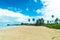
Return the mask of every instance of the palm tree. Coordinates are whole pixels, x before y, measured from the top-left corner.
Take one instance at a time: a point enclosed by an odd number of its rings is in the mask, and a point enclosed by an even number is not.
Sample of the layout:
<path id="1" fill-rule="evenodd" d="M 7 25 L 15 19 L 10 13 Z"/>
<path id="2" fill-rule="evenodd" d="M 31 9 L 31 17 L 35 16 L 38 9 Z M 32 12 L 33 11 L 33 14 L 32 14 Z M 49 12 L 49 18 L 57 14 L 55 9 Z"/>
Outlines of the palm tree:
<path id="1" fill-rule="evenodd" d="M 58 20 L 60 19 L 56 18 L 55 21 L 56 24 L 58 24 Z"/>
<path id="2" fill-rule="evenodd" d="M 27 20 L 30 22 L 30 19 Z"/>
<path id="3" fill-rule="evenodd" d="M 35 21 L 34 17 L 32 20 L 33 21 Z"/>
<path id="4" fill-rule="evenodd" d="M 53 18 L 54 18 L 54 15 L 50 16 Z M 54 19 L 51 21 L 54 22 Z"/>
<path id="5" fill-rule="evenodd" d="M 33 23 L 34 25 L 35 23 L 35 18 L 32 19 Z"/>
<path id="6" fill-rule="evenodd" d="M 43 26 L 44 23 L 44 19 L 42 17 L 41 19 L 41 23 Z"/>
<path id="7" fill-rule="evenodd" d="M 40 20 L 39 18 L 36 22 L 36 25 L 43 25 L 44 23 L 44 19 L 42 17 Z"/>
<path id="8" fill-rule="evenodd" d="M 53 21 L 50 21 L 50 25 L 51 23 Z"/>
<path id="9" fill-rule="evenodd" d="M 50 16 L 53 18 L 54 18 L 54 15 Z"/>
<path id="10" fill-rule="evenodd" d="M 41 19 L 39 19 L 36 21 L 36 25 L 39 26 L 41 23 Z"/>
<path id="11" fill-rule="evenodd" d="M 47 24 L 49 24 L 49 20 L 47 20 Z"/>

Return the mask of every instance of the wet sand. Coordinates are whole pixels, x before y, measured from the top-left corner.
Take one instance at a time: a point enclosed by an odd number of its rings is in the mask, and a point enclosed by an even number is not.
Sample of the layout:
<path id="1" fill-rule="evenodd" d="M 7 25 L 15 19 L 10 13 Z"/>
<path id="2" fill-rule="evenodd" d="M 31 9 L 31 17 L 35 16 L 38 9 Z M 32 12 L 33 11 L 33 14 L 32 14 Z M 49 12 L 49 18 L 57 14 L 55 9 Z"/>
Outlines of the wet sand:
<path id="1" fill-rule="evenodd" d="M 43 26 L 37 26 L 39 27 L 33 26 L 18 26 L 20 27 L 10 28 L 2 30 L 0 30 L 0 40 L 60 40 L 60 30 L 54 29 L 50 29 Z"/>

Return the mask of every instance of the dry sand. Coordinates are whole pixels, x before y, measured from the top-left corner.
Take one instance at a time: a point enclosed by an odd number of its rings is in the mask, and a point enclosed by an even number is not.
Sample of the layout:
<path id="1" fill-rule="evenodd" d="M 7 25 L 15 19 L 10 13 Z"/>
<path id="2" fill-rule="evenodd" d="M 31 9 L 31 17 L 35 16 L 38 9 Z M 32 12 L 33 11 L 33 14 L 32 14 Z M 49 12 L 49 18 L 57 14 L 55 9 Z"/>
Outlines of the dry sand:
<path id="1" fill-rule="evenodd" d="M 18 26 L 20 27 L 10 28 L 4 30 L 0 30 L 0 40 L 60 40 L 60 30 L 52 29 L 51 29 L 41 26 L 36 27 L 32 26 Z"/>

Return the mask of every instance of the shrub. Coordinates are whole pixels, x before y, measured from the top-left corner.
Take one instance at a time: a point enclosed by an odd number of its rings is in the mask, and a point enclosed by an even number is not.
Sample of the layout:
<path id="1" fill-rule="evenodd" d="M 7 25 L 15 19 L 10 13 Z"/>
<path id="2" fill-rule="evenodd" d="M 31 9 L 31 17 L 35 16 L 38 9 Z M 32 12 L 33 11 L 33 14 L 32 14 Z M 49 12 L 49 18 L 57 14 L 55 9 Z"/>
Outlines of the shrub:
<path id="1" fill-rule="evenodd" d="M 60 29 L 60 24 L 47 24 L 44 26 L 55 29 Z"/>

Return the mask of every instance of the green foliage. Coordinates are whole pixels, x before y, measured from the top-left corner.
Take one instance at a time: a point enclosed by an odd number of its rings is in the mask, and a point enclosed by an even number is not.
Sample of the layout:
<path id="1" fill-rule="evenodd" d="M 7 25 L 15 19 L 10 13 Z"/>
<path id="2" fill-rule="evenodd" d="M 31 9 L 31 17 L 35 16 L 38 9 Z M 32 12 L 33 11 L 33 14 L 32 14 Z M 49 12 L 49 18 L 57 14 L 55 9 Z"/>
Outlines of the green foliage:
<path id="1" fill-rule="evenodd" d="M 60 29 L 60 24 L 45 24 L 46 27 L 56 29 Z"/>
<path id="2" fill-rule="evenodd" d="M 53 18 L 54 18 L 54 15 L 50 16 Z"/>
<path id="3" fill-rule="evenodd" d="M 35 21 L 34 17 L 32 20 L 33 21 Z"/>
<path id="4" fill-rule="evenodd" d="M 49 24 L 49 21 L 47 21 L 47 24 Z"/>
<path id="5" fill-rule="evenodd" d="M 56 25 L 57 24 L 58 24 L 59 19 L 57 17 L 55 20 Z"/>
<path id="6" fill-rule="evenodd" d="M 21 23 L 22 26 L 24 23 Z"/>
<path id="7" fill-rule="evenodd" d="M 37 26 L 44 25 L 44 19 L 42 17 L 40 20 L 39 18 L 36 22 L 36 24 Z"/>
<path id="8" fill-rule="evenodd" d="M 21 24 L 7 24 L 7 26 L 19 26 Z"/>
<path id="9" fill-rule="evenodd" d="M 30 19 L 27 20 L 30 22 Z"/>

